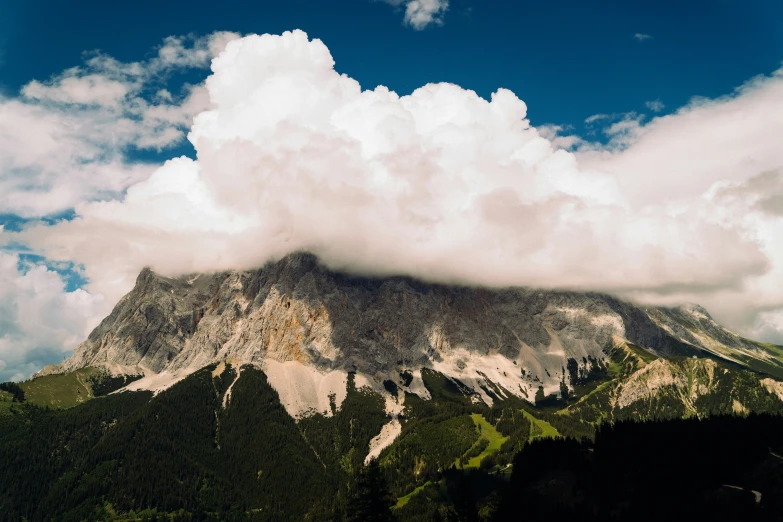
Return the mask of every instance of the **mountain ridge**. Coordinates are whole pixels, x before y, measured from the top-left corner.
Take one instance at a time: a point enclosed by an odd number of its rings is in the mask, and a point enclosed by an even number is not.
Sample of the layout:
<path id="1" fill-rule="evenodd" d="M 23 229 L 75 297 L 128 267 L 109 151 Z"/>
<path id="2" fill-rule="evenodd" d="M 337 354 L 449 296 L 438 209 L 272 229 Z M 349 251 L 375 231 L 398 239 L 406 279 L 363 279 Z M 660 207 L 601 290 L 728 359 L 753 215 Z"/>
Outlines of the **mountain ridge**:
<path id="1" fill-rule="evenodd" d="M 348 372 L 358 373 L 360 383 L 383 393 L 383 381 L 398 381 L 400 372 L 410 372 L 414 379 L 401 389 L 427 396 L 418 371 L 426 366 L 464 384 L 490 405 L 492 387 L 532 402 L 540 386 L 545 395 L 560 394 L 563 384 L 570 386 L 565 369 L 573 359 L 581 373 L 586 373 L 620 343 L 631 343 L 659 357 L 708 357 L 783 379 L 780 347 L 749 341 L 717 324 L 705 309 L 693 304 L 675 308 L 638 306 L 606 294 L 522 288 L 492 289 L 424 283 L 408 277 L 375 278 L 355 276 L 328 269 L 309 253 L 296 253 L 256 270 L 195 274 L 174 278 L 163 277 L 146 268 L 140 273 L 134 287 L 63 364 L 43 370 L 40 374 L 63 373 L 89 366 L 103 367 L 116 374 L 145 374 L 148 378 L 133 383 L 134 389 L 160 389 L 202 367 L 228 358 L 263 368 L 291 414 L 299 417 L 313 411 L 329 414 L 327 396 L 335 394 L 339 406 Z"/>

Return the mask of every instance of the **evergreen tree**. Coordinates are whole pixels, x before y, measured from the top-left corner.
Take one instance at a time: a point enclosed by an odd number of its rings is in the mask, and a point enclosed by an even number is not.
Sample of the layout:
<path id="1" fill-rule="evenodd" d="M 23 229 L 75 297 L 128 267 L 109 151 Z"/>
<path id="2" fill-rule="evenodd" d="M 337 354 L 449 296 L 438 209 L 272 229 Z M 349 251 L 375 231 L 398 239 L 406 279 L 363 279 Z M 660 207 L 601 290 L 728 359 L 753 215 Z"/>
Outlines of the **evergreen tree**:
<path id="1" fill-rule="evenodd" d="M 460 473 L 457 478 L 457 482 L 455 500 L 455 506 L 457 514 L 457 520 L 460 522 L 478 522 L 478 513 L 476 501 L 470 486 L 468 477 L 464 474 Z"/>
<path id="2" fill-rule="evenodd" d="M 535 398 L 535 403 L 538 404 L 545 400 L 546 396 L 544 390 L 543 385 L 540 385 L 536 393 Z"/>
<path id="3" fill-rule="evenodd" d="M 561 381 L 560 386 L 561 397 L 563 401 L 567 401 L 569 397 L 569 389 L 565 382 L 566 381 Z"/>
<path id="4" fill-rule="evenodd" d="M 394 520 L 390 507 L 394 504 L 390 494 L 386 480 L 376 459 L 372 459 L 369 464 L 358 472 L 351 497 L 347 509 L 347 522 L 390 522 Z"/>
<path id="5" fill-rule="evenodd" d="M 14 402 L 24 402 L 25 396 L 23 389 L 17 383 L 13 382 L 4 382 L 0 384 L 0 390 L 5 391 L 12 394 Z"/>

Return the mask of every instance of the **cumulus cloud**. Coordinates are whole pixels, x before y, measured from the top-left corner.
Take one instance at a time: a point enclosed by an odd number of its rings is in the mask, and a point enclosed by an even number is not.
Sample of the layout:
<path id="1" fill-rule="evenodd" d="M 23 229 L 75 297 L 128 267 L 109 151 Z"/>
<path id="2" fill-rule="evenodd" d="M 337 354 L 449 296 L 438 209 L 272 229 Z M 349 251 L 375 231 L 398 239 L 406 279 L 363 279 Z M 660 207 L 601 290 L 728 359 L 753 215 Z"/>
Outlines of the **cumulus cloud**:
<path id="1" fill-rule="evenodd" d="M 404 23 L 417 30 L 422 30 L 431 25 L 442 25 L 444 16 L 449 6 L 449 0 L 384 0 L 388 3 L 395 6 L 405 6 Z"/>
<path id="2" fill-rule="evenodd" d="M 489 100 L 453 84 L 428 84 L 403 97 L 383 87 L 365 90 L 351 77 L 339 74 L 327 46 L 299 31 L 279 35 L 250 36 L 229 42 L 211 65 L 212 74 L 200 88 L 208 108 L 195 115 L 189 135 L 198 159 L 174 158 L 131 187 L 120 198 L 79 202 L 74 220 L 0 235 L 0 242 L 22 242 L 50 259 L 81 263 L 90 282 L 85 289 L 104 301 L 93 303 L 103 315 L 131 286 L 139 270 L 146 265 L 167 274 L 254 267 L 298 249 L 312 251 L 333 267 L 374 274 L 406 274 L 434 281 L 503 286 L 563 287 L 609 291 L 650 303 L 700 302 L 743 333 L 781 341 L 783 264 L 783 151 L 778 144 L 783 122 L 768 115 L 783 113 L 783 71 L 756 78 L 727 96 L 712 100 L 696 99 L 676 112 L 647 121 L 635 113 L 599 116 L 610 142 L 559 141 L 560 126 L 531 127 L 526 105 L 508 90 L 498 89 Z"/>
<path id="3" fill-rule="evenodd" d="M 43 82 L 35 80 L 24 86 L 18 98 L 0 98 L 0 213 L 37 216 L 63 211 L 82 201 L 117 196 L 127 187 L 149 177 L 153 167 L 129 163 L 124 154 L 128 147 L 140 149 L 160 149 L 182 141 L 194 116 L 208 107 L 208 96 L 203 86 L 187 86 L 182 93 L 175 96 L 168 92 L 152 101 L 147 100 L 144 93 L 175 68 L 208 66 L 210 58 L 229 41 L 238 36 L 231 33 L 216 33 L 207 37 L 167 38 L 154 57 L 144 62 L 123 63 L 101 54 L 91 54 L 81 66 L 69 69 Z"/>
<path id="4" fill-rule="evenodd" d="M 0 252 L 0 381 L 24 379 L 47 364 L 59 363 L 68 355 L 77 343 L 82 341 L 93 327 L 97 325 L 98 312 L 102 310 L 102 297 L 80 290 L 68 292 L 60 275 L 42 265 L 22 267 L 18 255 Z"/>
<path id="5" fill-rule="evenodd" d="M 196 116 L 189 135 L 199 159 L 177 158 L 166 163 L 148 179 L 130 187 L 123 199 L 78 204 L 76 219 L 49 227 L 34 227 L 14 236 L 53 258 L 82 262 L 91 281 L 89 289 L 115 303 L 144 264 L 169 274 L 256 266 L 296 250 L 311 250 L 333 267 L 378 274 L 408 274 L 436 281 L 606 290 L 652 302 L 698 301 L 706 304 L 731 324 L 751 332 L 759 315 L 782 308 L 783 257 L 777 200 L 745 202 L 757 176 L 783 166 L 783 153 L 775 140 L 783 129 L 769 114 L 783 112 L 782 73 L 755 79 L 728 97 L 695 101 L 675 113 L 646 122 L 632 112 L 608 121 L 609 144 L 577 146 L 575 154 L 556 142 L 556 127 L 533 128 L 526 118 L 527 106 L 508 90 L 500 89 L 488 100 L 452 84 L 429 84 L 403 97 L 383 87 L 365 91 L 352 78 L 338 73 L 326 45 L 297 31 L 279 36 L 250 36 L 230 42 L 212 64 L 212 74 L 204 85 L 211 107 Z"/>
<path id="6" fill-rule="evenodd" d="M 778 290 L 783 282 L 783 243 L 783 222 L 775 212 L 776 199 L 781 192 L 777 180 L 783 164 L 783 152 L 777 138 L 783 130 L 783 121 L 769 116 L 783 111 L 783 69 L 770 75 L 754 78 L 729 95 L 715 99 L 698 98 L 670 115 L 655 118 L 646 124 L 629 125 L 631 140 L 624 134 L 621 144 L 577 154 L 580 165 L 617 176 L 627 203 L 636 208 L 659 207 L 674 216 L 683 216 L 681 225 L 686 224 L 685 209 L 699 209 L 693 220 L 709 219 L 747 239 L 754 246 L 744 251 L 743 256 L 753 251 L 763 257 L 767 267 L 759 273 L 745 278 L 742 285 L 701 295 L 684 287 L 668 298 L 699 301 L 732 326 L 750 335 L 763 334 L 768 341 L 783 342 L 783 332 L 766 324 L 765 318 L 777 317 L 783 306 L 783 296 Z M 719 247 L 712 253 L 715 260 L 729 254 L 725 248 Z M 639 298 L 650 300 L 657 297 L 646 293 Z"/>
<path id="7" fill-rule="evenodd" d="M 629 112 L 616 130 L 634 134 L 630 146 L 622 150 L 610 145 L 606 150 L 586 153 L 579 158 L 582 165 L 616 175 L 623 184 L 625 192 L 634 203 L 650 203 L 671 200 L 688 200 L 703 195 L 715 183 L 722 181 L 744 182 L 762 173 L 779 169 L 783 163 L 783 151 L 777 145 L 777 137 L 783 129 L 783 121 L 769 116 L 783 109 L 783 68 L 768 76 L 762 76 L 752 79 L 729 95 L 714 99 L 697 98 L 671 114 L 655 118 L 643 125 L 638 115 Z"/>
<path id="8" fill-rule="evenodd" d="M 642 42 L 651 39 L 652 37 L 651 35 L 642 33 L 636 33 L 633 38 L 637 40 L 637 41 Z"/>

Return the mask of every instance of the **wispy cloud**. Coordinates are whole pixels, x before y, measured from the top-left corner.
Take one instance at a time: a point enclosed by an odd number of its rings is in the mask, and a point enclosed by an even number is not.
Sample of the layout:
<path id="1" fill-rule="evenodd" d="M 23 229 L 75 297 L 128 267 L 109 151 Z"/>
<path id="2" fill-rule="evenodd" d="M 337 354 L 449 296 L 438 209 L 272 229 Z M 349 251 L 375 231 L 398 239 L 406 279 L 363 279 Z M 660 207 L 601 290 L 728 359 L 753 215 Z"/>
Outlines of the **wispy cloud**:
<path id="1" fill-rule="evenodd" d="M 652 37 L 651 35 L 642 33 L 636 33 L 633 38 L 640 42 L 645 41 L 651 39 Z"/>
<path id="2" fill-rule="evenodd" d="M 537 127 L 537 130 L 542 137 L 550 141 L 553 146 L 558 149 L 569 150 L 573 150 L 585 144 L 585 140 L 574 134 L 564 134 L 574 130 L 572 125 L 543 124 Z"/>
<path id="3" fill-rule="evenodd" d="M 182 142 L 194 116 L 209 107 L 208 93 L 203 86 L 186 86 L 174 94 L 159 86 L 171 72 L 188 68 L 207 68 L 212 57 L 230 40 L 239 36 L 232 33 L 215 33 L 205 37 L 168 37 L 147 61 L 126 63 L 100 53 L 90 54 L 82 65 L 70 68 L 43 81 L 33 80 L 23 87 L 18 98 L 0 98 L 0 212 L 32 217 L 64 211 L 85 200 L 100 199 L 119 194 L 129 186 L 150 176 L 152 166 L 128 163 L 125 152 L 129 149 L 161 150 Z"/>
<path id="4" fill-rule="evenodd" d="M 404 6 L 405 10 L 404 23 L 416 30 L 422 30 L 431 25 L 443 25 L 443 18 L 449 6 L 449 0 L 383 0 L 387 3 L 396 6 Z"/>
<path id="5" fill-rule="evenodd" d="M 589 125 L 601 120 L 609 119 L 613 116 L 612 115 L 600 113 L 601 114 L 596 114 L 592 115 L 585 119 L 585 123 Z"/>
<path id="6" fill-rule="evenodd" d="M 660 112 L 665 108 L 665 104 L 659 99 L 654 100 L 645 102 L 646 107 L 654 112 Z"/>

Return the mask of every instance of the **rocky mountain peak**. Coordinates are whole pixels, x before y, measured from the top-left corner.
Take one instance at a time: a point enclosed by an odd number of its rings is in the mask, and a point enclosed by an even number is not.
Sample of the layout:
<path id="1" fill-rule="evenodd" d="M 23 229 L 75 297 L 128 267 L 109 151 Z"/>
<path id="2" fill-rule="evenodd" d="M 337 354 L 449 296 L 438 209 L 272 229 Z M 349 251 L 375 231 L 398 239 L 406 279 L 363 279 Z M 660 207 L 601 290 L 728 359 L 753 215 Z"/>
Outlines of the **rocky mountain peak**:
<path id="1" fill-rule="evenodd" d="M 532 400 L 540 386 L 548 393 L 557 393 L 567 378 L 565 369 L 571 359 L 582 369 L 603 358 L 615 342 L 629 342 L 662 356 L 704 354 L 737 362 L 759 361 L 776 370 L 780 364 L 759 344 L 743 339 L 717 325 L 701 307 L 643 308 L 603 294 L 517 288 L 495 289 L 430 284 L 405 277 L 362 277 L 329 270 L 312 254 L 296 253 L 258 269 L 166 278 L 145 267 L 133 288 L 58 370 L 67 371 L 86 366 L 106 366 L 117 372 L 155 374 L 186 373 L 227 358 L 264 367 L 274 385 L 276 378 L 302 380 L 291 394 L 322 394 L 336 387 L 349 370 L 381 390 L 383 380 L 400 381 L 400 374 L 431 367 L 473 389 L 486 402 L 492 402 L 489 382 L 496 386 L 494 393 L 508 393 Z M 419 383 L 414 377 L 407 385 L 412 390 Z"/>

